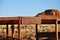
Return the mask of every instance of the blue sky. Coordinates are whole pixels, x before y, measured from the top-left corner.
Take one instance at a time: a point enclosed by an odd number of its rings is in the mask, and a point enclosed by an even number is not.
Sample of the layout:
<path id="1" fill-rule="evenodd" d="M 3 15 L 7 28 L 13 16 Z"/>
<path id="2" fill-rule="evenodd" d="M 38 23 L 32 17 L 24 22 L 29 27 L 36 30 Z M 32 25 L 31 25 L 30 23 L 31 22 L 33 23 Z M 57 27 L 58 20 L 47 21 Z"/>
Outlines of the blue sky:
<path id="1" fill-rule="evenodd" d="M 37 13 L 42 12 L 45 10 L 50 9 L 56 9 L 60 11 L 60 0 L 0 0 L 0 17 L 4 17 L 17 16 L 35 16 Z"/>

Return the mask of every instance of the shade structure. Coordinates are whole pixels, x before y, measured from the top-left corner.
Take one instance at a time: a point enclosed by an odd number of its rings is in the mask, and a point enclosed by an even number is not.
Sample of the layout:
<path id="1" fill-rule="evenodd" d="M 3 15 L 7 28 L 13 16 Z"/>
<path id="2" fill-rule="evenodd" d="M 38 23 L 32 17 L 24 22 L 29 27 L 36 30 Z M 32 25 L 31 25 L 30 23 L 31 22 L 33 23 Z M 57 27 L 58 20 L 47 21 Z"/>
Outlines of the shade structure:
<path id="1" fill-rule="evenodd" d="M 55 35 L 56 35 L 56 37 L 55 40 L 58 40 L 59 38 L 58 36 L 59 34 L 58 34 L 58 24 L 60 24 L 60 15 L 59 12 L 55 12 L 55 10 L 53 10 L 53 11 L 49 10 L 42 13 L 42 14 L 39 14 L 33 17 L 0 17 L 0 25 L 4 24 L 7 25 L 7 31 L 6 32 L 7 34 L 6 35 L 8 35 L 8 25 L 11 24 L 13 28 L 14 24 L 18 24 L 18 40 L 21 40 L 21 38 L 20 38 L 20 31 L 22 31 L 20 30 L 21 25 L 26 24 L 27 26 L 28 24 L 35 24 L 36 27 L 36 40 L 38 39 L 39 40 L 37 33 L 38 34 L 38 28 L 37 27 L 38 27 L 38 23 L 40 26 L 41 24 L 55 24 L 55 32 L 56 34 Z M 12 37 L 13 37 L 13 32 L 12 32 Z M 6 36 L 8 40 L 8 37 Z M 12 31 L 13 31 L 13 30 Z"/>

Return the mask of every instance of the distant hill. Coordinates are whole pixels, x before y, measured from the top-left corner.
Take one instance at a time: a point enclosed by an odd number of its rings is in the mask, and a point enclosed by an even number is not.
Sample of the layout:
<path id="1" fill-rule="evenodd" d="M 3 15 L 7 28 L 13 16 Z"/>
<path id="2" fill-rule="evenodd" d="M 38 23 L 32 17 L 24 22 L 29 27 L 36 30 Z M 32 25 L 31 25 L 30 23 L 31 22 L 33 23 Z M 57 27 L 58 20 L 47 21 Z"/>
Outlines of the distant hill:
<path id="1" fill-rule="evenodd" d="M 37 14 L 36 17 L 38 17 L 42 15 L 47 15 L 56 16 L 60 16 L 60 12 L 58 10 L 54 9 L 49 9 L 47 10 L 46 10 L 43 12 Z"/>

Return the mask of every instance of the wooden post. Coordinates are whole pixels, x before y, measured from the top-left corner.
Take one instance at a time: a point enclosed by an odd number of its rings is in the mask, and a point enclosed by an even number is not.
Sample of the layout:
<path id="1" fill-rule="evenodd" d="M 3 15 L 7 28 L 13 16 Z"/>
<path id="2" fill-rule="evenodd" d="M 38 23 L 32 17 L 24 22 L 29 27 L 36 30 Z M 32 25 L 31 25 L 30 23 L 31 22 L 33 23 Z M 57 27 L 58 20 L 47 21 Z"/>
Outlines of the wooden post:
<path id="1" fill-rule="evenodd" d="M 8 40 L 8 24 L 5 25 L 7 25 L 6 28 L 6 37 Z"/>
<path id="2" fill-rule="evenodd" d="M 20 18 L 19 18 L 18 29 L 18 40 L 20 40 Z"/>
<path id="3" fill-rule="evenodd" d="M 55 28 L 56 36 L 56 40 L 58 40 L 58 21 L 56 20 Z"/>
<path id="4" fill-rule="evenodd" d="M 38 37 L 38 24 L 39 24 L 41 28 L 41 18 L 40 21 L 37 25 L 36 23 L 36 40 L 37 40 L 41 39 Z"/>
<path id="5" fill-rule="evenodd" d="M 36 23 L 36 40 L 38 40 L 38 28 L 37 27 L 38 25 Z"/>
<path id="6" fill-rule="evenodd" d="M 13 35 L 14 29 L 14 25 L 12 23 L 12 40 L 14 40 L 13 37 L 14 39 Z"/>

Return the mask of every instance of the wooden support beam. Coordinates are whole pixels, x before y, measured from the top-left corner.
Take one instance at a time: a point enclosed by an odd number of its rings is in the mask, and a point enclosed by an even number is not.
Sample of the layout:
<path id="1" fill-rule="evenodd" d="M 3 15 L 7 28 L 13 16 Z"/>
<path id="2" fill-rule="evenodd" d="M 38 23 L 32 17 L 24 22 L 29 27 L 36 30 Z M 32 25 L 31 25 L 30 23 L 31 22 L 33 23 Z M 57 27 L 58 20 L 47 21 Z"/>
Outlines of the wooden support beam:
<path id="1" fill-rule="evenodd" d="M 14 24 L 11 24 L 12 26 L 11 25 L 12 29 L 12 40 L 15 40 L 13 38 L 14 28 Z"/>
<path id="2" fill-rule="evenodd" d="M 37 23 L 36 26 L 36 40 L 38 40 L 38 27 L 37 29 L 38 25 Z"/>
<path id="3" fill-rule="evenodd" d="M 41 39 L 38 37 L 38 24 L 36 24 L 36 40 L 37 40 Z M 39 24 L 41 28 L 41 17 L 40 19 L 40 23 Z"/>
<path id="4" fill-rule="evenodd" d="M 58 40 L 58 21 L 56 20 L 55 28 L 56 36 L 56 40 Z"/>
<path id="5" fill-rule="evenodd" d="M 8 40 L 8 24 L 6 24 L 6 39 Z"/>
<path id="6" fill-rule="evenodd" d="M 19 18 L 18 29 L 18 40 L 20 40 L 20 18 Z"/>

